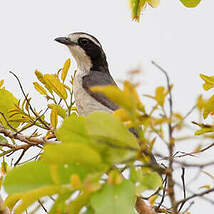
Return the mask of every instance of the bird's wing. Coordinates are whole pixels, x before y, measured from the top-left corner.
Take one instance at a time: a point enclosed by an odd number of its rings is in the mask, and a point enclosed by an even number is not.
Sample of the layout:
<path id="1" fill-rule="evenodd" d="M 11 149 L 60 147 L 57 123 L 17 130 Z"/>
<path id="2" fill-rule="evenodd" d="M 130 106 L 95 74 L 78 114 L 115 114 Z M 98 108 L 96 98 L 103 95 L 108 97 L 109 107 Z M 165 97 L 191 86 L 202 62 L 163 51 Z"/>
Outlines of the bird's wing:
<path id="1" fill-rule="evenodd" d="M 101 93 L 97 92 L 92 92 L 90 89 L 90 87 L 96 86 L 113 85 L 117 86 L 110 74 L 106 72 L 105 73 L 100 71 L 90 71 L 89 75 L 84 76 L 82 80 L 82 85 L 84 89 L 85 89 L 87 93 L 103 105 L 114 111 L 114 110 L 118 109 L 118 106 Z"/>

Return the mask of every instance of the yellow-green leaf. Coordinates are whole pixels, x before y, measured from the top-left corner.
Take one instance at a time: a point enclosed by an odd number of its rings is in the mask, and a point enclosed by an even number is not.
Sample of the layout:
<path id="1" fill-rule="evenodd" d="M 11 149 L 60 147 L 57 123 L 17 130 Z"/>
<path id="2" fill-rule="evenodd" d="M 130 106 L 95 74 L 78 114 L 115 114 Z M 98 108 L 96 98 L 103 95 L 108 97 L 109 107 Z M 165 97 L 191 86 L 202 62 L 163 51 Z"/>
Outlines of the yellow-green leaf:
<path id="1" fill-rule="evenodd" d="M 44 77 L 45 82 L 46 82 L 51 89 L 61 98 L 65 100 L 67 99 L 67 93 L 64 86 L 60 81 L 58 77 L 55 75 L 49 74 L 45 74 Z"/>
<path id="2" fill-rule="evenodd" d="M 42 73 L 37 70 L 35 70 L 35 75 L 36 75 L 38 80 L 42 83 L 45 84 L 44 77 Z"/>
<path id="3" fill-rule="evenodd" d="M 54 129 L 56 129 L 58 121 L 58 113 L 57 108 L 53 108 L 51 111 L 50 118 L 51 124 Z"/>
<path id="4" fill-rule="evenodd" d="M 160 2 L 160 0 L 147 0 L 148 4 L 152 7 L 155 8 L 159 6 Z"/>
<path id="5" fill-rule="evenodd" d="M 124 148 L 129 147 L 134 149 L 138 149 L 139 147 L 137 139 L 134 136 L 124 125 L 119 119 L 115 117 L 111 114 L 106 112 L 92 112 L 86 119 L 86 126 L 89 134 L 92 136 L 96 137 L 113 145 L 121 146 L 121 148 Z"/>
<path id="6" fill-rule="evenodd" d="M 197 100 L 196 102 L 196 106 L 199 111 L 202 111 L 204 108 L 207 102 L 207 100 L 203 99 L 202 95 L 200 95 Z"/>
<path id="7" fill-rule="evenodd" d="M 1 80 L 0 82 L 0 86 L 1 88 L 4 82 L 4 80 Z"/>
<path id="8" fill-rule="evenodd" d="M 124 81 L 124 92 L 126 96 L 129 95 L 128 98 L 130 99 L 128 100 L 134 103 L 134 106 L 137 105 L 138 110 L 143 111 L 141 112 L 145 113 L 145 108 L 140 99 L 136 90 L 136 87 L 128 81 Z"/>
<path id="9" fill-rule="evenodd" d="M 12 210 L 16 203 L 19 201 L 23 194 L 21 193 L 18 193 L 11 195 L 7 197 L 4 203 L 4 208 L 8 207 L 11 211 Z"/>
<path id="10" fill-rule="evenodd" d="M 27 208 L 28 207 L 33 203 L 41 198 L 45 196 L 50 196 L 61 192 L 62 191 L 62 187 L 57 185 L 50 185 L 52 186 L 48 186 L 42 187 L 38 189 L 33 190 L 22 195 L 20 199 L 21 199 L 21 203 L 15 208 L 15 213 L 18 214 L 22 214 Z"/>
<path id="11" fill-rule="evenodd" d="M 195 7 L 199 4 L 201 0 L 180 0 L 184 5 L 184 6 L 192 8 L 193 7 Z"/>
<path id="12" fill-rule="evenodd" d="M 35 75 L 36 75 L 38 80 L 43 84 L 50 93 L 52 93 L 52 90 L 45 81 L 44 79 L 44 75 L 40 72 L 37 70 L 35 70 Z"/>
<path id="13" fill-rule="evenodd" d="M 121 107 L 129 111 L 133 111 L 135 107 L 135 103 L 133 101 L 133 96 L 131 101 L 131 98 L 128 93 L 122 91 L 122 90 L 115 86 L 107 85 L 109 86 L 96 86 L 91 88 L 92 91 L 97 92 L 103 93 L 103 94 L 115 103 Z"/>
<path id="14" fill-rule="evenodd" d="M 70 59 L 67 59 L 62 70 L 61 77 L 62 81 L 64 82 L 68 72 L 70 65 Z"/>
<path id="15" fill-rule="evenodd" d="M 137 21 L 141 20 L 140 19 L 140 16 L 142 12 L 147 5 L 148 3 L 151 7 L 155 8 L 159 6 L 160 2 L 160 0 L 129 0 L 129 4 L 131 9 L 132 20 L 133 19 Z"/>
<path id="16" fill-rule="evenodd" d="M 214 127 L 209 127 L 211 128 L 203 128 L 199 130 L 198 129 L 195 133 L 195 135 L 199 135 L 211 132 L 214 132 Z"/>
<path id="17" fill-rule="evenodd" d="M 206 119 L 211 112 L 214 112 L 214 95 L 211 97 L 210 97 L 206 104 L 204 106 L 203 118 Z"/>
<path id="18" fill-rule="evenodd" d="M 64 119 L 66 118 L 66 110 L 59 105 L 55 104 L 48 104 L 48 106 L 51 110 L 52 109 L 56 108 L 57 110 L 57 114 Z"/>
<path id="19" fill-rule="evenodd" d="M 147 2 L 145 1 L 147 0 L 129 0 L 129 2 L 132 14 L 130 15 L 132 15 L 132 19 L 137 20 L 135 21 L 139 21 L 140 19 L 140 15 L 142 11 L 145 7 Z"/>
<path id="20" fill-rule="evenodd" d="M 161 86 L 156 88 L 155 98 L 157 102 L 160 106 L 163 106 L 164 104 L 165 98 L 167 94 L 165 91 L 165 88 Z"/>
<path id="21" fill-rule="evenodd" d="M 7 119 L 8 121 L 9 119 L 9 111 L 15 107 L 15 104 L 18 104 L 18 100 L 14 97 L 12 93 L 7 90 L 3 87 L 4 88 L 0 89 L 0 112 L 2 112 Z M 0 121 L 3 125 L 4 126 L 10 128 L 7 125 L 7 124 L 3 117 L 0 114 Z M 15 128 L 19 126 L 17 125 L 21 124 L 17 121 L 18 122 L 11 122 L 11 125 Z M 14 119 L 18 118 L 14 116 Z"/>
<path id="22" fill-rule="evenodd" d="M 38 83 L 37 82 L 33 82 L 33 84 L 35 88 L 39 93 L 43 95 L 47 95 L 47 91 Z"/>
<path id="23" fill-rule="evenodd" d="M 102 166 L 102 160 L 99 153 L 87 145 L 85 145 L 77 143 L 78 144 L 70 143 L 66 143 L 68 144 L 54 145 L 46 145 L 44 149 L 44 152 L 42 156 L 42 161 L 43 159 L 46 163 L 53 164 L 64 164 L 77 163 L 86 166 L 90 167 L 99 168 Z"/>
<path id="24" fill-rule="evenodd" d="M 208 90 L 214 87 L 214 76 L 208 76 L 201 74 L 200 75 L 200 76 L 205 82 L 203 85 L 204 90 Z"/>

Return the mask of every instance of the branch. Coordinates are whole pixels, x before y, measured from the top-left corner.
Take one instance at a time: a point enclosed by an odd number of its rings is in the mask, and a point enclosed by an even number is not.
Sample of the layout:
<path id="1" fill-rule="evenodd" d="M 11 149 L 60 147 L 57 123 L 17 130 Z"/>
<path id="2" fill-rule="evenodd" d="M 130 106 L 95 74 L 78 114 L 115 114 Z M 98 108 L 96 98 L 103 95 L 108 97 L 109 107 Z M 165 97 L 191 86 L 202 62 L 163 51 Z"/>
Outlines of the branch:
<path id="1" fill-rule="evenodd" d="M 0 126 L 0 133 L 5 134 L 3 135 L 12 139 L 15 139 L 28 144 L 32 146 L 36 146 L 40 147 L 40 145 L 49 144 L 56 144 L 60 142 L 58 141 L 49 141 L 44 137 L 41 138 L 37 137 L 30 137 L 20 134 L 15 133 L 17 132 L 13 132 L 5 128 L 1 125 Z M 56 137 L 53 133 L 48 139 L 54 138 Z M 13 146 L 14 145 L 7 144 L 3 145 L 8 147 L 12 146 Z M 15 147 L 19 148 L 19 146 L 15 146 L 14 144 Z"/>
<path id="2" fill-rule="evenodd" d="M 184 204 L 185 203 L 189 200 L 190 200 L 197 197 L 201 197 L 210 193 L 214 192 L 214 188 L 212 188 L 203 192 L 194 194 L 191 196 L 177 202 L 177 206 L 179 206 L 181 204 L 182 207 Z"/>
<path id="3" fill-rule="evenodd" d="M 169 157 L 168 176 L 168 192 L 170 200 L 174 214 L 178 214 L 177 209 L 176 203 L 177 204 L 175 197 L 174 184 L 173 173 L 173 169 L 174 157 L 173 155 L 174 151 L 174 147 L 173 128 L 172 123 L 173 107 L 172 96 L 170 84 L 170 80 L 168 75 L 166 71 L 159 65 L 156 62 L 152 61 L 152 64 L 160 70 L 165 76 L 167 84 L 167 86 L 169 94 L 169 109 L 170 109 L 168 126 L 169 136 L 168 151 L 169 149 Z"/>

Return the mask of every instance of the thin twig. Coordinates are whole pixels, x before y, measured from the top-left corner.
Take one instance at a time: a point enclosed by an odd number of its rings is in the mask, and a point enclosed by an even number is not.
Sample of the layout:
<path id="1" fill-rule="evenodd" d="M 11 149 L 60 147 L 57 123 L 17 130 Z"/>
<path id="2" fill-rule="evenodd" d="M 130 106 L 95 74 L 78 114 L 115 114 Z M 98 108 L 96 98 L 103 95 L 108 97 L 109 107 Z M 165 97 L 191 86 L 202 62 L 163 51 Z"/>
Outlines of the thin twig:
<path id="1" fill-rule="evenodd" d="M 194 201 L 192 201 L 189 205 L 182 213 L 183 214 L 187 214 L 187 213 L 190 209 L 194 203 Z"/>
<path id="2" fill-rule="evenodd" d="M 49 108 L 45 108 L 47 109 L 38 117 L 33 121 L 34 122 L 29 125 L 24 127 L 20 130 L 15 133 L 20 133 L 29 128 L 35 125 L 37 121 L 41 119 L 42 116 L 46 113 Z"/>
<path id="3" fill-rule="evenodd" d="M 173 126 L 173 129 L 177 128 L 183 121 L 185 121 L 186 118 L 190 115 L 191 115 L 192 112 L 196 109 L 196 105 L 194 105 L 187 113 L 183 118 L 183 119 Z"/>
<path id="4" fill-rule="evenodd" d="M 48 213 L 48 211 L 44 206 L 40 200 L 38 200 L 38 202 L 45 212 Z"/>
<path id="5" fill-rule="evenodd" d="M 157 211 L 158 213 L 158 211 L 162 205 L 164 201 L 166 192 L 167 182 L 167 174 L 164 180 L 163 194 L 161 200 L 159 204 L 155 209 Z"/>
<path id="6" fill-rule="evenodd" d="M 173 170 L 174 156 L 173 158 L 174 148 L 173 130 L 172 125 L 173 107 L 172 95 L 171 91 L 170 80 L 168 75 L 166 71 L 159 65 L 156 62 L 152 61 L 152 64 L 160 70 L 164 75 L 166 79 L 168 91 L 169 93 L 169 111 L 170 109 L 169 116 L 168 128 L 169 136 L 169 142 L 168 147 L 169 153 L 169 157 L 168 176 L 168 192 L 170 200 L 173 210 L 174 214 L 178 214 L 177 209 L 176 203 L 177 204 L 175 197 L 174 187 Z"/>
<path id="7" fill-rule="evenodd" d="M 185 180 L 185 169 L 186 168 L 182 167 L 182 173 L 181 177 L 183 189 L 184 196 L 184 200 L 186 199 L 186 195 Z M 185 203 L 185 201 L 181 204 L 181 205 L 179 209 L 178 210 L 179 213 L 183 207 Z"/>
<path id="8" fill-rule="evenodd" d="M 3 112 L 0 112 L 0 113 L 3 117 L 7 124 L 13 131 L 17 132 L 17 131 L 9 122 L 5 116 Z"/>
<path id="9" fill-rule="evenodd" d="M 26 100 L 26 101 L 28 104 L 32 113 L 37 117 L 38 117 L 38 116 L 31 105 L 30 102 L 25 93 L 21 83 L 19 79 L 16 74 L 11 71 L 8 72 L 11 73 L 17 80 L 21 90 Z M 41 118 L 37 119 L 49 130 L 51 130 L 51 126 L 50 128 Z"/>
<path id="10" fill-rule="evenodd" d="M 21 154 L 17 160 L 14 164 L 15 167 L 21 160 L 27 150 L 28 149 L 23 149 L 22 153 Z M 28 146 L 28 148 L 29 148 L 29 147 Z"/>
<path id="11" fill-rule="evenodd" d="M 182 204 L 187 202 L 187 201 L 197 197 L 200 197 L 208 194 L 214 192 L 214 188 L 212 188 L 210 189 L 200 193 L 193 194 L 193 195 L 188 197 L 185 199 L 181 200 L 177 202 L 177 206 L 179 206 L 181 204 L 182 206 Z"/>
<path id="12" fill-rule="evenodd" d="M 214 146 L 214 143 L 211 144 L 207 146 L 208 147 L 203 148 L 198 151 L 193 152 L 189 153 L 186 153 L 182 155 L 176 156 L 176 158 L 179 158 L 187 156 L 193 156 L 195 154 L 201 153 L 209 149 Z"/>

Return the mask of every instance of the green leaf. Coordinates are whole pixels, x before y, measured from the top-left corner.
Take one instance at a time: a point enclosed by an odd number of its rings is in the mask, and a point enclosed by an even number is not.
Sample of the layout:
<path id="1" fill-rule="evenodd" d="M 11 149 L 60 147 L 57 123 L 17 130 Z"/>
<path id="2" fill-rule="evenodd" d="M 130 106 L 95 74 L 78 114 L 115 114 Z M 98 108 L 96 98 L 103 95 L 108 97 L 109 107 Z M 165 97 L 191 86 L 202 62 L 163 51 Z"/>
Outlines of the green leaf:
<path id="1" fill-rule="evenodd" d="M 91 208 L 93 207 L 87 207 L 87 210 L 82 214 L 95 214 L 95 211 Z"/>
<path id="2" fill-rule="evenodd" d="M 40 187 L 48 185 L 52 185 L 53 183 L 52 179 L 51 179 L 49 167 L 47 165 L 40 161 L 33 161 L 35 162 L 30 162 L 20 166 L 16 167 L 9 171 L 7 175 L 3 184 L 6 191 L 9 194 L 26 192 Z"/>
<path id="3" fill-rule="evenodd" d="M 78 175 L 82 182 L 85 178 L 86 178 L 88 174 L 92 173 L 96 170 L 87 167 L 80 164 L 74 163 L 70 164 L 64 164 L 59 166 L 58 169 L 58 174 L 60 181 L 61 184 L 66 184 L 70 183 L 70 181 L 71 175 L 76 174 Z"/>
<path id="4" fill-rule="evenodd" d="M 145 168 L 144 170 L 141 168 L 131 167 L 130 170 L 130 180 L 134 183 L 135 183 L 136 190 L 137 194 L 139 194 L 146 190 L 154 190 L 162 185 L 162 179 L 159 174 L 150 170 L 147 170 L 149 171 L 145 173 Z"/>
<path id="5" fill-rule="evenodd" d="M 134 136 L 124 125 L 119 119 L 115 117 L 111 114 L 106 112 L 92 112 L 86 119 L 86 125 L 89 135 L 97 138 L 102 141 L 103 140 L 110 144 L 119 146 L 122 148 L 127 148 L 138 149 L 138 144 L 137 140 Z"/>
<path id="6" fill-rule="evenodd" d="M 71 116 L 65 119 L 61 127 L 57 131 L 57 138 L 65 144 L 80 144 L 87 145 L 94 149 L 101 155 L 104 162 L 110 164 L 114 163 L 118 163 L 126 159 L 128 159 L 136 155 L 136 152 L 131 151 L 127 149 L 116 148 L 109 145 L 108 142 L 112 143 L 113 139 L 109 139 L 109 133 L 113 136 L 112 132 L 118 132 L 118 128 L 117 130 L 111 129 L 111 123 L 107 129 L 105 128 L 109 125 L 104 123 L 105 127 L 103 128 L 100 123 L 101 117 L 96 118 L 96 115 L 86 119 L 86 118 L 72 114 Z M 125 137 L 126 143 L 129 139 L 131 141 L 127 143 L 133 142 L 135 146 L 135 139 L 132 134 L 127 131 L 125 127 L 121 128 L 125 130 Z M 117 137 L 113 143 L 123 146 L 125 145 L 125 143 L 117 142 L 115 141 L 121 140 L 121 136 L 117 133 L 116 133 Z M 100 133 L 103 131 L 108 131 L 107 135 L 108 139 L 104 136 L 100 136 Z M 95 136 L 93 129 L 97 129 L 99 136 Z M 116 123 L 118 123 L 118 119 L 116 119 Z M 111 114 L 110 117 L 114 117 Z M 90 128 L 90 136 L 89 134 L 89 130 Z M 105 143 L 102 143 L 104 139 Z M 119 120 L 120 125 L 121 127 L 121 123 Z M 101 132 L 99 130 L 103 130 Z"/>
<path id="7" fill-rule="evenodd" d="M 62 194 L 58 196 L 58 197 L 54 203 L 54 204 L 49 212 L 49 214 L 64 213 L 66 213 L 66 210 L 67 204 L 65 203 L 67 199 L 71 196 L 71 193 L 69 192 Z"/>
<path id="8" fill-rule="evenodd" d="M 0 112 L 2 112 L 7 119 L 8 121 L 9 119 L 9 111 L 15 107 L 15 104 L 18 104 L 18 100 L 13 96 L 13 94 L 4 88 L 3 88 L 1 89 L 0 90 Z M 10 129 L 10 127 L 8 127 L 6 122 L 2 116 L 0 114 L 0 122 L 2 123 L 4 127 L 6 127 Z M 18 122 L 10 122 L 11 125 L 15 128 L 17 128 L 18 127 L 20 123 Z M 14 118 L 16 118 L 15 116 Z"/>
<path id="9" fill-rule="evenodd" d="M 202 0 L 180 0 L 184 5 L 184 6 L 192 8 L 192 7 L 196 7 L 201 1 Z"/>
<path id="10" fill-rule="evenodd" d="M 61 187 L 57 185 L 50 185 L 52 186 L 47 186 L 43 187 L 33 190 L 21 195 L 17 195 L 20 196 L 16 198 L 17 201 L 17 199 L 21 200 L 21 201 L 15 209 L 15 213 L 17 214 L 21 214 L 33 203 L 41 198 L 45 196 L 50 196 L 61 192 Z M 7 204 L 11 204 L 11 197 L 12 199 L 12 203 L 15 205 L 13 197 L 13 194 L 12 196 L 8 196 L 8 197 L 5 202 L 5 206 L 7 206 Z"/>
<path id="11" fill-rule="evenodd" d="M 91 200 L 91 205 L 93 209 L 94 209 L 96 214 L 119 214 L 117 213 L 126 214 L 134 214 L 135 200 L 135 198 L 134 185 L 129 181 L 124 180 L 121 184 L 115 185 L 113 186 L 106 184 L 103 186 L 102 190 L 94 194 Z"/>
<path id="12" fill-rule="evenodd" d="M 86 145 L 80 144 L 76 143 L 78 144 L 71 144 L 51 145 L 46 145 L 44 149 L 44 152 L 42 156 L 42 160 L 50 164 L 68 164 L 72 163 L 81 164 L 88 167 L 93 167 L 97 169 L 101 167 L 102 165 L 102 160 L 99 154 L 94 150 L 88 146 Z"/>
<path id="13" fill-rule="evenodd" d="M 0 136 L 0 144 L 8 144 L 8 140 L 4 137 L 1 135 Z"/>
<path id="14" fill-rule="evenodd" d="M 70 65 L 70 59 L 67 59 L 62 70 L 61 77 L 62 81 L 64 82 L 68 72 Z"/>
<path id="15" fill-rule="evenodd" d="M 22 193 L 33 190 L 34 189 L 39 188 L 44 186 L 53 185 L 54 183 L 51 177 L 51 173 L 50 168 L 47 164 L 42 161 L 33 161 L 12 169 L 9 171 L 7 175 L 3 184 L 7 193 L 10 194 L 18 193 Z M 91 174 L 94 170 L 83 166 L 79 164 L 68 164 L 66 165 L 62 164 L 64 165 L 59 165 L 57 173 L 61 184 L 69 184 L 70 182 L 70 178 L 72 174 L 78 174 L 79 178 L 83 181 L 90 172 Z"/>
<path id="16" fill-rule="evenodd" d="M 64 120 L 62 126 L 58 129 L 56 134 L 58 139 L 64 143 L 76 142 L 81 143 L 85 143 L 85 142 L 90 140 L 87 130 L 85 126 L 85 118 L 81 116 L 78 116 L 74 114 L 72 114 L 72 115 Z"/>

